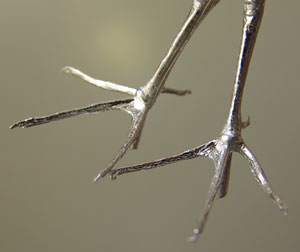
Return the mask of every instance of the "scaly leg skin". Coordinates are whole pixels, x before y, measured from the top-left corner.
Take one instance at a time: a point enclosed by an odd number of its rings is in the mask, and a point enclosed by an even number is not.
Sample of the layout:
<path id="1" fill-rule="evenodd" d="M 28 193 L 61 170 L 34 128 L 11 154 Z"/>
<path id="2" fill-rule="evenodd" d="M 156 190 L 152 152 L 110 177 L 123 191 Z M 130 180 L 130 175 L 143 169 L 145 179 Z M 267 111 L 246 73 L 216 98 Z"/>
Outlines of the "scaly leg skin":
<path id="1" fill-rule="evenodd" d="M 227 120 L 220 137 L 216 140 L 212 141 L 213 145 L 204 145 L 182 153 L 178 155 L 138 165 L 116 169 L 112 174 L 113 179 L 120 175 L 137 171 L 154 169 L 153 168 L 182 160 L 193 158 L 200 156 L 206 156 L 210 158 L 214 161 L 216 171 L 211 183 L 207 200 L 205 204 L 203 212 L 198 225 L 194 230 L 194 235 L 188 239 L 191 242 L 195 242 L 203 230 L 214 201 L 225 196 L 227 192 L 231 163 L 232 153 L 237 152 L 243 155 L 249 163 L 252 173 L 259 184 L 273 202 L 287 215 L 287 207 L 283 202 L 273 191 L 260 165 L 254 155 L 246 145 L 241 135 L 241 130 L 250 125 L 250 118 L 245 122 L 242 121 L 241 110 L 242 97 L 249 66 L 257 35 L 263 15 L 264 7 L 264 0 L 245 0 L 244 5 L 244 18 L 243 33 L 233 93 L 229 114 Z M 203 149 L 207 155 L 196 155 L 197 151 Z"/>
<path id="2" fill-rule="evenodd" d="M 148 112 L 155 102 L 157 97 L 161 93 L 166 93 L 180 95 L 188 94 L 189 90 L 176 90 L 164 87 L 165 82 L 178 57 L 191 36 L 199 24 L 220 0 L 194 0 L 193 5 L 181 29 L 177 35 L 167 54 L 163 59 L 153 76 L 147 84 L 137 89 L 132 88 L 109 82 L 97 80 L 72 67 L 67 67 L 62 70 L 89 82 L 89 83 L 108 90 L 112 90 L 133 96 L 133 99 L 121 100 L 93 105 L 83 108 L 57 113 L 49 116 L 38 118 L 32 118 L 13 124 L 10 128 L 23 127 L 30 127 L 66 118 L 77 115 L 115 109 L 123 110 L 131 115 L 133 120 L 128 138 L 109 166 L 98 174 L 95 181 L 109 174 L 113 179 L 120 175 L 137 171 L 148 170 L 164 165 L 182 160 L 203 156 L 209 157 L 214 161 L 215 167 L 215 174 L 212 180 L 207 199 L 204 208 L 203 213 L 198 225 L 189 241 L 196 241 L 199 235 L 203 230 L 210 211 L 215 200 L 224 197 L 227 193 L 231 163 L 232 153 L 237 151 L 246 158 L 250 165 L 252 173 L 259 184 L 267 194 L 286 215 L 287 208 L 279 197 L 273 192 L 269 183 L 262 169 L 255 157 L 246 145 L 241 136 L 242 129 L 248 126 L 251 120 L 242 123 L 241 109 L 242 97 L 251 58 L 264 10 L 264 0 L 244 0 L 244 22 L 243 33 L 232 100 L 227 120 L 220 137 L 216 140 L 212 141 L 207 144 L 182 153 L 178 155 L 134 166 L 114 169 L 114 167 L 132 145 L 135 149 L 139 141 L 140 135 Z"/>
<path id="3" fill-rule="evenodd" d="M 241 136 L 241 131 L 250 124 L 250 119 L 248 118 L 247 122 L 242 122 L 241 109 L 243 91 L 255 43 L 263 15 L 264 7 L 264 0 L 245 0 L 244 5 L 244 18 L 243 33 L 237 70 L 232 100 L 228 118 L 218 143 L 215 147 L 230 152 L 239 152 L 247 159 L 251 167 L 253 174 L 260 185 L 269 196 L 286 215 L 287 211 L 287 208 L 282 201 L 272 190 L 259 164 L 254 156 L 246 146 Z M 195 230 L 194 235 L 189 241 L 195 241 L 203 230 L 207 217 L 212 205 L 212 201 L 216 198 L 218 190 L 221 197 L 222 193 L 219 183 L 220 183 L 219 177 L 222 182 L 222 175 L 218 174 L 218 164 L 217 160 L 222 163 L 222 155 L 212 156 L 216 166 L 216 174 L 212 182 L 210 191 L 199 226 Z M 230 169 L 230 164 L 226 166 L 222 174 L 226 174 L 226 169 Z M 223 163 L 226 164 L 230 154 L 228 154 Z M 228 180 L 223 176 L 223 181 L 228 184 Z M 217 153 L 222 153 L 221 151 L 217 151 Z"/>
<path id="4" fill-rule="evenodd" d="M 95 86 L 105 89 L 123 93 L 124 94 L 133 96 L 130 102 L 119 106 L 111 106 L 111 109 L 120 109 L 128 113 L 132 116 L 132 122 L 128 137 L 126 142 L 120 149 L 106 169 L 103 170 L 95 177 L 94 182 L 105 176 L 113 171 L 115 165 L 124 155 L 130 147 L 137 148 L 142 130 L 147 114 L 155 102 L 159 94 L 163 93 L 179 95 L 185 95 L 191 92 L 188 90 L 178 90 L 170 88 L 165 88 L 164 85 L 174 65 L 182 51 L 197 27 L 220 0 L 194 0 L 189 13 L 181 28 L 175 38 L 165 57 L 164 57 L 150 80 L 146 84 L 141 86 L 137 89 L 129 87 L 106 81 L 98 80 L 91 77 L 77 69 L 68 66 L 62 69 L 62 71 L 74 75 Z M 85 113 L 89 113 L 89 107 L 88 107 L 77 110 L 71 110 L 40 118 L 30 118 L 21 122 L 12 125 L 11 129 L 18 127 L 27 127 L 34 126 L 62 119 L 72 116 Z M 111 102 L 114 103 L 122 103 L 123 100 Z M 106 110 L 108 109 L 100 109 L 95 112 Z"/>

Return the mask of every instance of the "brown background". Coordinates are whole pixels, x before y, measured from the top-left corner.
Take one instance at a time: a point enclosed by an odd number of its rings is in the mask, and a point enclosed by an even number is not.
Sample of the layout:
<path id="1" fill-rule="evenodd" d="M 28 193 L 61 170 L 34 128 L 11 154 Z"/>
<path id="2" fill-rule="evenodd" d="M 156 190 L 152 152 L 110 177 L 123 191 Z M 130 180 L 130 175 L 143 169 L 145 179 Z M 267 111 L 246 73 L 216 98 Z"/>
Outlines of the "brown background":
<path id="1" fill-rule="evenodd" d="M 234 155 L 229 196 L 215 204 L 204 233 L 196 244 L 188 244 L 185 239 L 190 235 L 200 214 L 213 173 L 213 163 L 207 159 L 198 159 L 179 163 L 149 172 L 142 172 L 121 177 L 112 183 L 108 178 L 96 184 L 92 183 L 93 176 L 108 164 L 126 138 L 130 121 L 128 116 L 120 112 L 110 112 L 74 118 L 34 128 L 9 131 L 8 126 L 14 122 L 32 116 L 44 115 L 58 111 L 123 97 L 122 95 L 92 87 L 80 80 L 58 72 L 62 66 L 71 65 L 97 78 L 137 87 L 147 82 L 167 50 L 187 14 L 192 1 L 154 0 L 131 0 L 125 1 L 91 0 L 87 1 L 69 0 L 63 1 L 21 0 L 15 1 L 1 1 L 0 16 L 1 45 L 0 50 L 1 113 L 0 226 L 0 250 L 8 252 L 61 251 L 207 251 L 299 251 L 299 165 L 297 160 L 299 155 L 299 62 L 299 1 L 267 1 L 264 19 L 258 39 L 246 86 L 243 107 L 244 118 L 251 115 L 252 125 L 242 133 L 245 140 L 258 157 L 273 187 L 289 206 L 289 214 L 286 218 L 266 196 L 253 179 L 247 162 L 238 154 Z M 192 89 L 193 95 L 186 97 L 161 95 L 149 114 L 138 151 L 129 152 L 118 166 L 127 165 L 150 160 L 177 153 L 204 143 L 217 137 L 227 115 L 236 65 L 242 21 L 243 1 L 222 1 L 198 29 L 178 60 L 165 86 Z"/>

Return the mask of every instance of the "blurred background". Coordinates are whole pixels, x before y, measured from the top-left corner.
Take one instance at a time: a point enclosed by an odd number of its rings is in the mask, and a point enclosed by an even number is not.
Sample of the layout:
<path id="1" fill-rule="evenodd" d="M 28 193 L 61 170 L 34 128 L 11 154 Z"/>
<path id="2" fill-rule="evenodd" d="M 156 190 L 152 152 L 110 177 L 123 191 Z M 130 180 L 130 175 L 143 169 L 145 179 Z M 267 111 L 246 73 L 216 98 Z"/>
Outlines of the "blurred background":
<path id="1" fill-rule="evenodd" d="M 126 139 L 130 123 L 129 116 L 121 112 L 108 112 L 77 117 L 37 127 L 10 131 L 8 127 L 14 122 L 33 116 L 41 116 L 94 103 L 122 98 L 127 96 L 97 88 L 71 76 L 59 72 L 62 67 L 71 65 L 96 78 L 107 80 L 137 88 L 148 81 L 166 52 L 189 11 L 192 1 L 176 0 L 136 0 L 120 1 L 98 0 L 66 0 L 62 1 L 29 0 L 25 1 L 1 1 L 0 16 L 1 43 L 0 52 L 1 111 L 0 228 L 0 250 L 8 252 L 62 251 L 207 251 L 299 251 L 299 166 L 298 162 L 299 122 L 299 34 L 298 19 L 300 2 L 284 3 L 279 0 L 266 1 L 265 13 L 249 73 L 243 101 L 243 117 L 251 116 L 251 126 L 243 131 L 243 137 L 261 163 L 274 189 L 289 206 L 289 214 L 286 218 L 262 191 L 251 174 L 249 164 L 238 154 L 234 154 L 228 196 L 214 205 L 204 232 L 196 244 L 188 244 L 185 239 L 191 234 L 202 209 L 214 170 L 213 163 L 208 159 L 202 158 L 181 162 L 151 171 L 125 175 L 112 182 L 108 177 L 95 184 L 91 180 L 100 170 L 106 167 Z M 221 130 L 227 115 L 230 102 L 242 28 L 243 1 L 223 1 L 212 11 L 198 28 L 177 62 L 166 83 L 167 87 L 192 89 L 192 95 L 181 97 L 162 94 L 148 116 L 138 150 L 128 152 L 118 165 L 123 166 L 147 161 L 182 152 L 216 138 Z"/>

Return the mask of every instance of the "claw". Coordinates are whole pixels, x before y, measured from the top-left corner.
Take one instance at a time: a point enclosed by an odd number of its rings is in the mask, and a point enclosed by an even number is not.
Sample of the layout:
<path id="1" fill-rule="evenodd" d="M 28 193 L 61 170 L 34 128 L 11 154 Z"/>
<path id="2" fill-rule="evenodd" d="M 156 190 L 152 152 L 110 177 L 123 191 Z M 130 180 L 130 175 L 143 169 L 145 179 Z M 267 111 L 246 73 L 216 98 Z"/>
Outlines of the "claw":
<path id="1" fill-rule="evenodd" d="M 187 239 L 189 243 L 195 243 L 198 239 L 199 238 L 200 230 L 197 228 L 196 227 L 193 231 L 194 235 L 193 235 L 189 237 L 187 238 L 189 239 Z"/>
<path id="2" fill-rule="evenodd" d="M 62 68 L 61 71 L 61 72 L 69 74 L 70 73 L 72 73 L 72 71 L 74 68 L 70 66 L 66 66 Z"/>
<path id="3" fill-rule="evenodd" d="M 93 182 L 97 182 L 101 177 L 101 173 L 99 173 L 93 180 Z"/>

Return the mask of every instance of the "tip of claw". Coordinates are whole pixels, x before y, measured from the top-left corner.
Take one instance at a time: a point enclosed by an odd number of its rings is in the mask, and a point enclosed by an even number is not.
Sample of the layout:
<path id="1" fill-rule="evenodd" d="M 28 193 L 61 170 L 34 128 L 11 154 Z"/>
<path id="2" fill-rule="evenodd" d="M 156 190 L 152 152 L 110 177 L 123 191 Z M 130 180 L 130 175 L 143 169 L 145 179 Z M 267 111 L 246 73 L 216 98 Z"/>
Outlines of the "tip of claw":
<path id="1" fill-rule="evenodd" d="M 66 66 L 62 68 L 61 71 L 62 72 L 67 73 L 71 73 L 72 71 L 72 67 L 68 66 Z"/>
<path id="2" fill-rule="evenodd" d="M 13 125 L 9 126 L 9 129 L 20 128 L 24 128 L 29 127 L 31 126 L 27 126 L 24 122 L 25 121 L 21 121 L 21 122 L 14 123 Z M 30 118 L 28 119 L 27 120 L 27 121 L 32 119 Z"/>
<path id="3" fill-rule="evenodd" d="M 101 177 L 101 173 L 99 173 L 93 180 L 93 182 L 97 182 Z"/>
<path id="4" fill-rule="evenodd" d="M 280 209 L 282 212 L 283 210 L 284 215 L 287 216 L 288 214 L 288 209 L 286 205 L 282 205 Z"/>
<path id="5" fill-rule="evenodd" d="M 192 91 L 190 89 L 186 89 L 185 92 L 185 94 L 192 94 Z"/>
<path id="6" fill-rule="evenodd" d="M 199 236 L 200 232 L 201 231 L 197 228 L 193 230 L 194 235 L 193 235 L 188 238 L 188 242 L 191 243 L 192 243 L 196 242 Z"/>
<path id="7" fill-rule="evenodd" d="M 188 237 L 187 240 L 189 243 L 195 243 L 197 240 L 197 236 L 195 235 Z"/>
<path id="8" fill-rule="evenodd" d="M 9 129 L 13 129 L 19 126 L 17 125 L 19 124 L 14 123 L 16 124 L 14 124 L 10 126 L 9 125 Z"/>
<path id="9" fill-rule="evenodd" d="M 284 215 L 287 216 L 288 214 L 288 208 L 279 198 L 276 203 L 277 203 L 277 205 L 282 212 L 283 210 Z"/>

